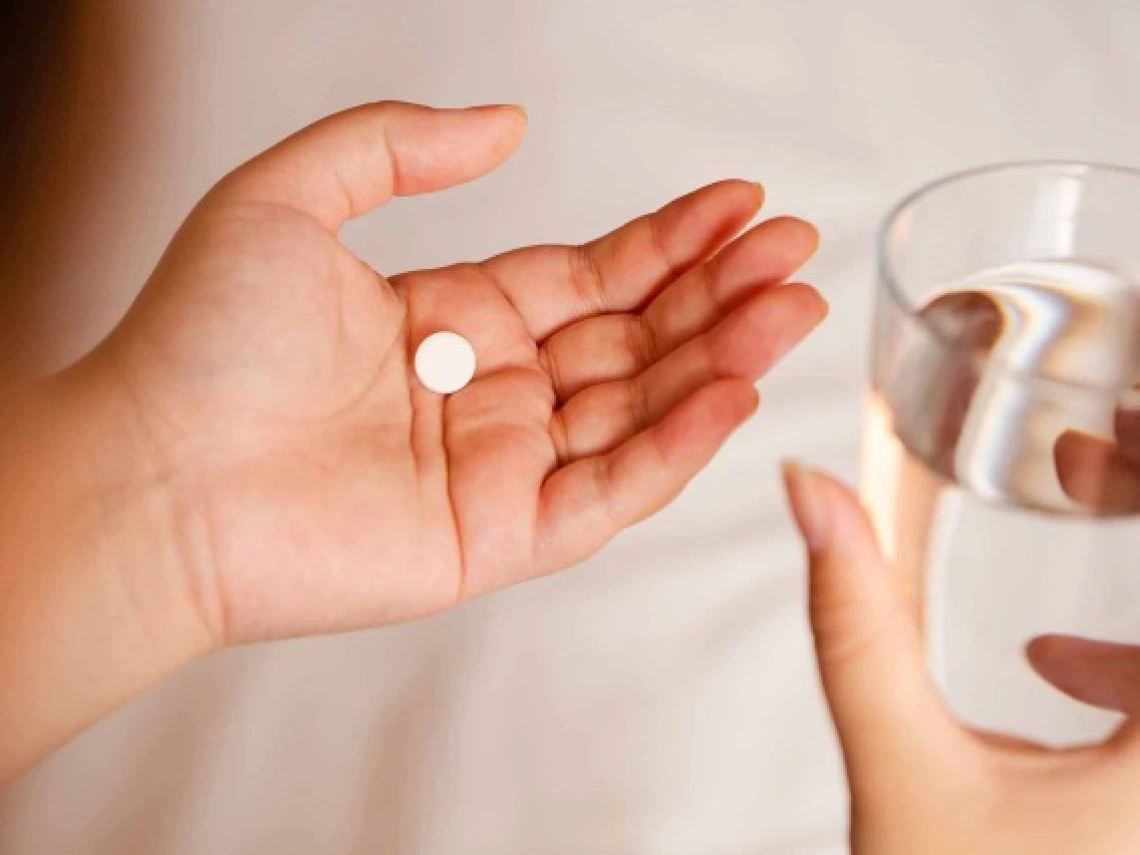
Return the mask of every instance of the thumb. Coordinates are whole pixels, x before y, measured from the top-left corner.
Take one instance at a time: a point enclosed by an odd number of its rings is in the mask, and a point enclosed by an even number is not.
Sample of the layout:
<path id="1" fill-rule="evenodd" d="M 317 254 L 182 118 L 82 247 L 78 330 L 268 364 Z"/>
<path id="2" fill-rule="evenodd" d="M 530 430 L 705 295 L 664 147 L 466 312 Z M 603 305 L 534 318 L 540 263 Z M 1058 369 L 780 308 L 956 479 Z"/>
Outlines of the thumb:
<path id="1" fill-rule="evenodd" d="M 440 190 L 478 178 L 502 164 L 518 146 L 526 127 L 525 113 L 518 107 L 492 106 L 463 109 L 439 109 L 399 102 L 381 102 L 353 108 L 325 118 L 293 135 L 225 177 L 210 195 L 215 199 L 285 206 L 311 216 L 334 233 L 347 221 L 388 201 L 393 196 L 412 195 Z"/>
<path id="2" fill-rule="evenodd" d="M 900 775 L 912 775 L 925 757 L 943 749 L 957 750 L 967 734 L 952 719 L 926 671 L 924 653 L 918 629 L 892 588 L 867 515 L 849 490 L 829 478 L 792 464 L 785 465 L 785 481 L 793 514 L 807 546 L 809 561 L 809 609 L 821 679 L 842 746 L 853 791 L 866 794 L 866 787 L 898 785 Z"/>

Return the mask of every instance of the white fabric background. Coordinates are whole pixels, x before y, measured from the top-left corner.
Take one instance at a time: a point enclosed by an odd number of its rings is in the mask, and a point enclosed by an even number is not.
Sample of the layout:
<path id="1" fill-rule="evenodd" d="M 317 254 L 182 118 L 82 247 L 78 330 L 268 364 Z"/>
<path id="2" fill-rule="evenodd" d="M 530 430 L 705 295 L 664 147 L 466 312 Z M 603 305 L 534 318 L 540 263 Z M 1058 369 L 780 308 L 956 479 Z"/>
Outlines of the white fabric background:
<path id="1" fill-rule="evenodd" d="M 0 851 L 7 853 L 509 853 L 689 853 L 842 852 L 845 805 L 838 755 L 816 684 L 803 612 L 802 562 L 780 499 L 775 461 L 788 453 L 854 475 L 874 227 L 887 205 L 910 187 L 945 171 L 1003 158 L 1072 157 L 1136 163 L 1140 157 L 1140 7 L 1131 0 L 940 0 L 751 0 L 480 0 L 258 0 L 175 3 L 114 1 L 127 73 L 116 154 L 95 186 L 45 306 L 59 361 L 81 351 L 119 316 L 190 204 L 226 169 L 314 117 L 357 102 L 392 97 L 444 105 L 516 100 L 530 110 L 530 135 L 515 160 L 489 180 L 445 195 L 399 202 L 347 230 L 349 244 L 385 272 L 481 256 L 525 242 L 582 240 L 709 180 L 737 175 L 766 183 L 770 213 L 795 212 L 820 224 L 824 246 L 806 273 L 832 300 L 833 316 L 813 340 L 762 384 L 763 409 L 674 507 L 626 536 L 585 567 L 510 591 L 418 625 L 236 650 L 196 664 L 75 741 L 10 789 L 0 806 Z"/>

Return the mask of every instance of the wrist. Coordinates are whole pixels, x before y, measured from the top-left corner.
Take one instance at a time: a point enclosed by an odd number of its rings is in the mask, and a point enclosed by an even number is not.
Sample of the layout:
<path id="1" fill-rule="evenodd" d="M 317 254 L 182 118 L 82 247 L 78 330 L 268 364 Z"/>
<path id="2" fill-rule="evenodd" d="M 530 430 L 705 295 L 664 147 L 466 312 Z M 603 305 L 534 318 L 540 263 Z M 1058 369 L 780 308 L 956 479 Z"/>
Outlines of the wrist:
<path id="1" fill-rule="evenodd" d="M 144 436 L 133 421 L 129 399 L 95 363 L 90 360 L 14 395 L 0 405 L 0 683 L 6 690 L 0 703 L 0 781 L 189 660 L 216 647 L 217 636 L 203 617 L 202 599 L 182 565 L 177 509 Z"/>

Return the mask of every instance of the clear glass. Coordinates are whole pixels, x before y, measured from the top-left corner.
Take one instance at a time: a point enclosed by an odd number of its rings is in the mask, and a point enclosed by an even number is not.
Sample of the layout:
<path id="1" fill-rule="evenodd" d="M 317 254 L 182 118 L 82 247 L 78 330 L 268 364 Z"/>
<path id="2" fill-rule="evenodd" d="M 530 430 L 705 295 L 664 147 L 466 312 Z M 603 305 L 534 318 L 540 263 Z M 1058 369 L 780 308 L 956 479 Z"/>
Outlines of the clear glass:
<path id="1" fill-rule="evenodd" d="M 1036 676 L 1024 656 L 1025 644 L 1035 636 L 1056 632 L 1140 644 L 1140 267 L 1140 173 L 1126 168 L 1075 163 L 1024 163 L 989 167 L 949 177 L 919 190 L 895 207 L 880 232 L 871 380 L 865 412 L 862 487 L 896 580 L 924 631 L 933 672 L 954 711 L 969 724 L 1057 745 L 1101 739 L 1118 723 L 1118 716 L 1070 700 Z"/>

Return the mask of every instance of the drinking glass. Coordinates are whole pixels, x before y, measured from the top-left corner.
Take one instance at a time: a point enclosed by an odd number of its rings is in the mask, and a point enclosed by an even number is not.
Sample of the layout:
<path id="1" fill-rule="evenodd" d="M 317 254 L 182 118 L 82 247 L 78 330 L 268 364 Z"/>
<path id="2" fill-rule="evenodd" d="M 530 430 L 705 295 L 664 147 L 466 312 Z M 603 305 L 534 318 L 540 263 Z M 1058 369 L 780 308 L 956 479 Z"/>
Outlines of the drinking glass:
<path id="1" fill-rule="evenodd" d="M 1025 657 L 1025 643 L 1041 634 L 1073 634 L 1109 641 L 1140 643 L 1140 240 L 1140 172 L 1121 167 L 1059 162 L 997 165 L 954 175 L 920 189 L 894 208 L 880 231 L 871 377 L 865 412 L 861 487 L 897 585 L 923 631 L 933 675 L 956 715 L 972 725 L 1057 745 L 1099 740 L 1117 724 L 1119 717 L 1067 698 L 1035 675 Z"/>

